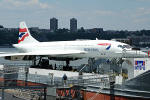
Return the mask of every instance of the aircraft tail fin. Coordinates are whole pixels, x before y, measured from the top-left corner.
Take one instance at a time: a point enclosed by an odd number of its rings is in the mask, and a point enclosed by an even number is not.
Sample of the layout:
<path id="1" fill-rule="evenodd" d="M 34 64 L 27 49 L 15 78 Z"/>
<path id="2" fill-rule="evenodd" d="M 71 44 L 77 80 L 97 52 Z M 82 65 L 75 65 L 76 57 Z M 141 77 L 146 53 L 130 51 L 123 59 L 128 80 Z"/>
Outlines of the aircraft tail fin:
<path id="1" fill-rule="evenodd" d="M 38 41 L 32 37 L 25 23 L 26 22 L 20 22 L 19 31 L 19 33 L 18 44 L 25 43 L 37 43 Z"/>

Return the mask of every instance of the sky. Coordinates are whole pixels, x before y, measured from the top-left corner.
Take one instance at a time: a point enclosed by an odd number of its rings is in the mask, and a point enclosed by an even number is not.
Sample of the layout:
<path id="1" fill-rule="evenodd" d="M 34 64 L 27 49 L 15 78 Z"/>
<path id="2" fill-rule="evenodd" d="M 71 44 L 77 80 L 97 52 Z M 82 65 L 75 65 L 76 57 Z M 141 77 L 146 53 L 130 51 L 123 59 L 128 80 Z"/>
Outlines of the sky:
<path id="1" fill-rule="evenodd" d="M 0 0 L 0 25 L 2 25 L 5 27 L 10 28 L 14 28 L 18 27 L 20 21 L 24 21 L 26 22 L 28 27 L 37 27 L 47 29 L 49 29 L 50 25 L 49 24 L 49 20 L 54 17 L 58 19 L 58 27 L 61 28 L 69 28 L 70 18 L 76 18 L 78 21 L 78 28 L 84 27 L 85 29 L 94 28 L 104 28 L 104 30 L 130 30 L 134 31 L 143 29 L 150 30 L 150 0 Z"/>

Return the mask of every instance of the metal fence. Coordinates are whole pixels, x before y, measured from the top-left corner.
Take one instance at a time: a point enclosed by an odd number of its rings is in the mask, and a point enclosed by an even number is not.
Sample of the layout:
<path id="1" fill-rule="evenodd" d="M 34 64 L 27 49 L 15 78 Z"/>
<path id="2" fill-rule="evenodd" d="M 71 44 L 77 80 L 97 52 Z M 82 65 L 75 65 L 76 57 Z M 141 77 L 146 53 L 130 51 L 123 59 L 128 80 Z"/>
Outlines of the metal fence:
<path id="1" fill-rule="evenodd" d="M 81 75 L 74 77 L 68 77 L 68 80 L 67 78 L 66 82 L 61 78 L 63 77 L 54 77 L 52 73 L 48 75 L 39 75 L 35 73 L 36 74 L 30 74 L 28 73 L 29 69 L 28 69 L 29 67 L 17 66 L 17 67 L 13 65 L 14 66 L 8 66 L 4 65 L 3 68 L 0 68 L 0 78 L 5 80 L 0 80 L 0 86 L 4 85 L 7 86 L 17 86 L 19 84 L 19 85 L 24 84 L 25 86 L 25 82 L 29 82 L 38 83 L 44 84 L 49 86 L 62 87 L 64 86 L 69 87 L 76 85 L 81 86 L 96 85 L 104 87 L 109 87 L 109 81 L 110 77 L 107 75 L 104 76 L 104 75 L 95 74 L 91 75 Z M 22 83 L 18 83 L 17 84 L 15 80 L 22 80 Z"/>

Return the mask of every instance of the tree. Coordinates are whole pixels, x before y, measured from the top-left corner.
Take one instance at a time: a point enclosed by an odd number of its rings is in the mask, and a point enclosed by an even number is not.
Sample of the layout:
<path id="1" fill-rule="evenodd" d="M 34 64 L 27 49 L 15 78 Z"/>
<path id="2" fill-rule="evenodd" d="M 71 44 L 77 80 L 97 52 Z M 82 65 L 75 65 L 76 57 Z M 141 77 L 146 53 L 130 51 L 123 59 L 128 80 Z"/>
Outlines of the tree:
<path id="1" fill-rule="evenodd" d="M 0 28 L 4 28 L 1 24 L 0 27 Z"/>

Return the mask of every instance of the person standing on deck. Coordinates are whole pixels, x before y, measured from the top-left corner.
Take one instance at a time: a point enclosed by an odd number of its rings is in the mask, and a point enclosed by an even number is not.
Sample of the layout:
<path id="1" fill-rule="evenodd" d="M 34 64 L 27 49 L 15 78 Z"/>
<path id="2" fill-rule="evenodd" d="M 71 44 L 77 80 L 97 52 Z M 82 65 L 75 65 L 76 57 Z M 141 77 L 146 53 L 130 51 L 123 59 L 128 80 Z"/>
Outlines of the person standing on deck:
<path id="1" fill-rule="evenodd" d="M 63 76 L 64 86 L 65 84 L 66 86 L 67 76 L 65 73 Z"/>

